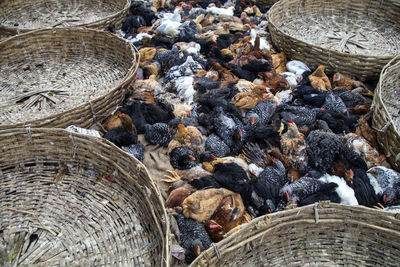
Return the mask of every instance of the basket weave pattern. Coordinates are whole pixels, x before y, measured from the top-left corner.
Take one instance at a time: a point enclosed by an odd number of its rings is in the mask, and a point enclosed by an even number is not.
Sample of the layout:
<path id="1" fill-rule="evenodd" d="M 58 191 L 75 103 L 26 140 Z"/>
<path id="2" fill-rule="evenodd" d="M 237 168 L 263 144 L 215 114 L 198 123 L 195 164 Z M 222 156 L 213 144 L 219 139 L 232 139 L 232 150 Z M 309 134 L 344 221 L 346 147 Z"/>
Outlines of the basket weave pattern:
<path id="1" fill-rule="evenodd" d="M 377 131 L 377 139 L 388 158 L 393 168 L 400 172 L 400 136 L 399 132 L 400 126 L 400 103 L 399 99 L 400 93 L 400 55 L 392 60 L 383 68 L 378 85 L 375 91 L 373 105 L 374 109 L 373 114 L 373 126 Z"/>
<path id="2" fill-rule="evenodd" d="M 56 27 L 75 26 L 83 26 L 96 29 L 106 29 L 110 26 L 120 27 L 124 18 L 128 12 L 130 1 L 124 0 L 103 0 L 99 1 L 93 0 L 33 0 L 28 1 L 22 0 L 5 0 L 0 2 L 0 35 L 14 35 L 18 33 L 23 33 L 31 30 Z"/>
<path id="3" fill-rule="evenodd" d="M 2 63 L 0 67 L 0 128 L 9 128 L 19 126 L 66 127 L 72 124 L 83 127 L 87 127 L 102 116 L 108 114 L 124 97 L 124 88 L 135 79 L 138 62 L 136 55 L 137 49 L 123 39 L 102 31 L 78 28 L 61 28 L 34 31 L 9 38 L 0 43 L 0 59 Z"/>
<path id="4" fill-rule="evenodd" d="M 2 148 L 0 159 L 0 247 L 0 259 L 7 259 L 11 266 L 36 264 L 40 266 L 58 266 L 63 265 L 86 266 L 118 265 L 131 266 L 169 266 L 169 231 L 168 220 L 158 188 L 149 177 L 145 167 L 137 160 L 104 139 L 97 138 L 68 132 L 64 130 L 43 128 L 37 129 L 19 128 L 0 131 L 0 141 Z"/>
<path id="5" fill-rule="evenodd" d="M 361 80 L 376 79 L 384 65 L 400 52 L 400 3 L 393 1 L 385 1 L 359 0 L 355 1 L 287 0 L 282 0 L 275 4 L 268 13 L 269 27 L 274 44 L 280 49 L 284 51 L 289 58 L 303 61 L 313 69 L 322 64 L 326 65 L 328 74 L 338 71 L 355 76 Z"/>
<path id="6" fill-rule="evenodd" d="M 319 204 L 307 206 L 259 217 L 244 226 L 239 230 L 204 252 L 190 266 L 310 266 L 336 266 L 340 265 L 371 266 L 381 265 L 390 266 L 397 266 L 400 255 L 400 220 L 396 214 L 371 209 L 359 206 L 347 206 L 326 202 L 320 202 Z"/>

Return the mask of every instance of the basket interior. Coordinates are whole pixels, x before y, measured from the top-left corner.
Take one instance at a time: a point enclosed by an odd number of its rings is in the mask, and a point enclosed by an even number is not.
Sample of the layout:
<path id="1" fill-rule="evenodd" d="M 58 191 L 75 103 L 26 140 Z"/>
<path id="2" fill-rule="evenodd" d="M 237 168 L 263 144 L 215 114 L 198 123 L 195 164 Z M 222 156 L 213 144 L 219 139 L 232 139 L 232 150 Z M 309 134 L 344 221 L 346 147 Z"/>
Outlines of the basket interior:
<path id="1" fill-rule="evenodd" d="M 370 0 L 346 1 L 310 0 L 306 1 L 294 0 L 286 0 L 278 2 L 270 11 L 270 15 L 271 21 L 277 28 L 293 38 L 327 49 L 349 54 L 371 56 L 392 56 L 400 53 L 400 17 L 398 14 L 400 8 L 399 4 L 396 9 L 392 4 L 387 4 L 388 1 L 377 2 Z"/>
<path id="2" fill-rule="evenodd" d="M 165 239 L 159 227 L 161 218 L 156 219 L 150 206 L 154 206 L 158 215 L 163 210 L 161 201 L 149 201 L 155 194 L 155 190 L 143 182 L 148 178 L 144 168 L 137 161 L 118 149 L 94 142 L 80 135 L 72 135 L 56 132 L 52 135 L 37 131 L 31 135 L 23 134 L 24 130 L 9 138 L 9 142 L 2 140 L 3 148 L 0 169 L 1 178 L 0 183 L 0 265 L 8 264 L 25 265 L 40 264 L 44 266 L 65 265 L 85 266 L 92 265 L 161 266 Z M 107 180 L 105 176 L 111 177 L 113 181 Z M 90 145 L 92 153 L 87 153 Z M 119 161 L 111 157 L 120 157 Z"/>
<path id="3" fill-rule="evenodd" d="M 13 37 L 0 43 L 0 59 L 2 63 L 0 67 L 0 125 L 16 124 L 39 119 L 58 114 L 76 107 L 102 96 L 116 88 L 127 74 L 134 63 L 134 49 L 122 39 L 103 32 L 90 30 L 69 28 L 69 29 L 44 30 L 28 33 Z"/>
<path id="4" fill-rule="evenodd" d="M 0 25 L 11 28 L 26 29 L 51 28 L 57 26 L 69 26 L 87 24 L 103 19 L 122 10 L 126 4 L 126 0 L 49 0 L 33 0 L 29 1 L 19 0 L 4 0 L 0 2 Z"/>

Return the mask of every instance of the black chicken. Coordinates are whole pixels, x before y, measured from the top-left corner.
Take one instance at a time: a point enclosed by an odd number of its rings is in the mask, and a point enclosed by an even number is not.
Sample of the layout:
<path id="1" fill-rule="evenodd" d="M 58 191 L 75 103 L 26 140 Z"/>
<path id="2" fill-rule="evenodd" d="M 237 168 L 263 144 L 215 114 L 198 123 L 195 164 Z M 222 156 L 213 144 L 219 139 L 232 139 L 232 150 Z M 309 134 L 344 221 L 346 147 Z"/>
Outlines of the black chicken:
<path id="1" fill-rule="evenodd" d="M 103 137 L 113 143 L 119 147 L 133 145 L 131 144 L 136 144 L 138 141 L 138 136 L 126 130 L 121 127 L 117 127 L 112 129 L 105 133 Z"/>
<path id="2" fill-rule="evenodd" d="M 145 125 L 145 134 L 144 136 L 147 141 L 151 144 L 158 144 L 165 147 L 168 147 L 169 142 L 173 139 L 174 136 L 172 132 L 169 131 L 169 126 L 165 123 L 156 123 L 152 125 L 148 124 Z"/>
<path id="3" fill-rule="evenodd" d="M 169 154 L 171 164 L 175 169 L 184 170 L 192 168 L 196 166 L 196 162 L 195 155 L 191 150 L 187 148 L 182 146 L 183 147 L 177 147 L 173 149 L 172 150 Z"/>

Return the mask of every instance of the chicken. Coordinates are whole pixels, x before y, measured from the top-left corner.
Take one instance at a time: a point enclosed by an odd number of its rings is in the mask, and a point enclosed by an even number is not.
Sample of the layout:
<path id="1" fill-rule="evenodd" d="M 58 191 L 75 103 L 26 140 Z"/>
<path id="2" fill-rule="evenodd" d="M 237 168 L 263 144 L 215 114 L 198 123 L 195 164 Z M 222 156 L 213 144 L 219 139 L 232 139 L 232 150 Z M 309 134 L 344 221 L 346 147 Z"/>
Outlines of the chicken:
<path id="1" fill-rule="evenodd" d="M 326 95 L 324 105 L 323 103 L 322 107 L 329 111 L 331 111 L 339 113 L 343 113 L 347 112 L 347 108 L 345 104 L 342 99 L 338 96 L 334 95 L 334 94 L 332 91 L 328 91 Z"/>
<path id="2" fill-rule="evenodd" d="M 322 201 L 326 201 L 328 200 L 333 203 L 341 203 L 341 199 L 338 194 L 337 191 L 338 185 L 335 183 L 330 183 L 326 184 L 322 184 L 324 185 L 317 191 L 307 196 L 299 201 L 298 201 L 297 205 L 299 206 L 303 206 L 313 204 L 316 202 Z"/>
<path id="3" fill-rule="evenodd" d="M 316 118 L 316 113 L 315 111 L 304 106 L 294 106 L 286 104 L 282 104 L 278 106 L 278 111 L 280 116 L 282 120 L 282 122 L 287 122 L 292 121 L 297 125 L 311 125 L 315 122 Z"/>
<path id="4" fill-rule="evenodd" d="M 306 144 L 304 134 L 300 133 L 295 123 L 291 119 L 288 123 L 288 129 L 286 133 L 281 136 L 281 149 L 283 154 L 287 156 L 290 160 L 290 165 L 295 169 L 301 172 L 305 172 L 308 164 L 308 160 L 306 150 Z"/>
<path id="5" fill-rule="evenodd" d="M 223 198 L 234 193 L 224 188 L 211 188 L 209 189 L 199 190 L 193 193 L 184 200 L 182 204 L 183 211 L 183 215 L 188 218 L 191 218 L 200 222 L 210 219 L 213 214 Z"/>
<path id="6" fill-rule="evenodd" d="M 185 198 L 192 194 L 194 191 L 195 193 L 195 188 L 188 184 L 184 184 L 184 185 L 175 189 L 171 191 L 168 197 L 165 202 L 165 207 L 170 208 L 176 207 L 181 205 Z"/>
<path id="7" fill-rule="evenodd" d="M 349 148 L 353 150 L 363 157 L 369 168 L 381 165 L 386 159 L 385 155 L 381 154 L 367 142 L 364 138 L 353 133 L 350 133 L 345 136 L 344 135 L 343 141 L 347 146 Z"/>
<path id="8" fill-rule="evenodd" d="M 217 157 L 223 157 L 227 156 L 231 154 L 231 150 L 227 144 L 217 135 L 213 133 L 207 137 L 205 144 L 205 148 L 206 150 L 211 152 L 212 153 Z"/>
<path id="9" fill-rule="evenodd" d="M 145 125 L 145 134 L 144 136 L 147 141 L 151 144 L 158 144 L 167 148 L 170 142 L 173 138 L 173 134 L 169 131 L 168 126 L 167 124 L 163 123 L 156 123 L 152 125 L 148 124 Z"/>
<path id="10" fill-rule="evenodd" d="M 256 127 L 265 125 L 269 123 L 272 117 L 276 110 L 276 105 L 277 104 L 272 101 L 267 99 L 267 100 L 260 101 L 254 108 L 247 112 L 245 117 L 246 121 L 246 123 L 251 125 L 251 127 Z"/>
<path id="11" fill-rule="evenodd" d="M 351 114 L 364 115 L 368 113 L 371 109 L 372 101 L 369 101 L 364 104 L 360 104 L 355 106 L 350 109 Z"/>
<path id="12" fill-rule="evenodd" d="M 352 90 L 359 87 L 363 88 L 363 92 L 365 96 L 368 96 L 373 97 L 373 94 L 362 82 L 351 79 L 351 77 L 347 75 L 338 72 L 333 75 L 333 83 L 335 87 L 335 89 L 338 88 L 343 88 L 347 90 Z"/>
<path id="13" fill-rule="evenodd" d="M 228 232 L 232 229 L 236 227 L 241 221 L 245 211 L 245 206 L 244 208 L 243 202 L 239 194 L 233 194 L 224 197 L 221 201 L 219 205 L 216 209 L 211 217 L 211 219 L 205 222 L 205 227 L 207 231 L 210 235 L 213 241 L 216 242 L 222 240 L 224 234 Z"/>
<path id="14" fill-rule="evenodd" d="M 332 133 L 326 132 L 319 130 L 315 130 L 310 132 L 306 139 L 306 143 L 307 145 L 306 149 L 308 158 L 309 166 L 316 169 L 324 172 L 329 169 L 332 165 L 333 161 L 339 154 L 343 152 L 343 148 L 344 146 L 338 136 Z"/>
<path id="15" fill-rule="evenodd" d="M 181 147 L 176 147 L 169 152 L 170 162 L 173 168 L 181 170 L 189 169 L 196 166 L 196 161 L 195 154 L 189 149 L 183 146 L 179 146 Z"/>
<path id="16" fill-rule="evenodd" d="M 304 63 L 300 61 L 296 60 L 292 60 L 286 63 L 286 67 L 288 71 L 293 73 L 297 76 L 295 77 L 302 79 L 302 77 L 303 73 L 307 71 L 311 71 L 308 66 Z"/>
<path id="17" fill-rule="evenodd" d="M 382 197 L 383 202 L 387 204 L 391 204 L 396 201 L 396 203 L 400 200 L 399 198 L 400 174 L 394 170 L 383 166 L 377 166 L 369 169 L 367 174 L 371 184 L 374 188 L 377 195 Z"/>
<path id="18" fill-rule="evenodd" d="M 144 48 L 139 49 L 140 59 L 139 67 L 143 68 L 150 60 L 152 60 L 156 53 L 156 49 L 153 47 L 144 47 Z"/>
<path id="19" fill-rule="evenodd" d="M 125 151 L 132 155 L 140 161 L 143 162 L 144 158 L 144 145 L 140 143 L 136 144 L 130 144 L 132 145 L 122 147 Z"/>
<path id="20" fill-rule="evenodd" d="M 205 151 L 205 138 L 197 128 L 193 126 L 189 126 L 185 127 L 182 123 L 178 124 L 178 129 L 175 135 L 173 140 L 169 143 L 168 148 L 169 153 L 171 151 L 175 148 L 180 146 L 184 146 L 191 150 L 197 157 Z"/>
<path id="21" fill-rule="evenodd" d="M 363 118 L 358 119 L 359 125 L 356 130 L 355 134 L 364 138 L 367 140 L 369 144 L 371 144 L 373 148 L 378 149 L 379 147 L 377 140 L 376 132 L 369 126 L 367 121 Z"/>
<path id="22" fill-rule="evenodd" d="M 113 143 L 119 147 L 132 145 L 133 144 L 137 144 L 138 140 L 138 136 L 126 130 L 121 127 L 117 127 L 112 129 L 105 133 L 104 138 Z"/>
<path id="23" fill-rule="evenodd" d="M 347 183 L 349 184 L 353 184 L 354 174 L 353 170 L 352 169 L 348 169 L 344 163 L 338 158 L 335 158 L 332 163 L 332 165 L 330 169 L 328 171 L 329 174 L 332 175 L 344 178 Z"/>
<path id="24" fill-rule="evenodd" d="M 257 75 L 262 78 L 265 84 L 269 89 L 271 93 L 276 94 L 277 92 L 286 90 L 290 89 L 290 86 L 287 80 L 282 76 L 277 73 L 273 72 L 261 72 Z"/>
<path id="25" fill-rule="evenodd" d="M 325 175 L 319 178 L 319 180 L 325 183 L 330 183 L 332 182 L 337 184 L 338 186 L 336 189 L 336 193 L 337 193 L 340 199 L 340 204 L 349 205 L 358 205 L 358 202 L 355 196 L 354 190 L 346 184 L 346 181 L 342 178 L 333 175 L 325 174 Z"/>
<path id="26" fill-rule="evenodd" d="M 146 104 L 155 103 L 154 94 L 154 92 L 149 90 L 135 90 L 130 98 L 132 99 L 146 103 Z"/>
<path id="27" fill-rule="evenodd" d="M 134 125 L 130 116 L 124 113 L 123 113 L 119 110 L 117 110 L 114 114 L 106 119 L 102 126 L 107 131 L 109 131 L 115 128 L 121 128 L 130 133 L 135 134 L 136 134 L 136 129 Z"/>
<path id="28" fill-rule="evenodd" d="M 219 79 L 220 81 L 224 81 L 230 83 L 236 83 L 239 79 L 228 69 L 224 67 L 219 63 L 217 62 L 213 62 L 212 65 L 213 69 L 217 71 L 219 75 Z"/>
<path id="29" fill-rule="evenodd" d="M 321 91 L 327 91 L 332 88 L 331 84 L 329 79 L 324 72 L 325 68 L 325 66 L 324 65 L 320 65 L 313 73 L 308 76 L 309 80 L 310 80 L 311 86 Z"/>
<path id="30" fill-rule="evenodd" d="M 279 74 L 279 73 L 287 71 L 286 66 L 287 61 L 286 56 L 282 50 L 282 52 L 275 54 L 271 54 L 273 65 L 275 72 Z"/>
<path id="31" fill-rule="evenodd" d="M 261 101 L 269 97 L 269 95 L 264 93 L 266 88 L 261 86 L 256 86 L 252 91 L 254 92 L 244 92 L 236 94 L 232 99 L 232 103 L 239 108 L 243 110 L 248 110 L 253 108 Z"/>
<path id="32" fill-rule="evenodd" d="M 242 150 L 244 155 L 246 159 L 249 163 L 252 163 L 259 167 L 263 170 L 266 167 L 272 164 L 274 158 L 269 155 L 270 154 L 265 154 L 261 149 L 257 143 L 247 143 L 243 148 Z M 256 176 L 258 176 L 258 174 L 252 173 Z"/>
<path id="33" fill-rule="evenodd" d="M 150 76 L 149 79 L 140 80 L 140 79 L 135 81 L 134 85 L 133 83 L 133 88 L 134 90 L 139 89 L 147 89 L 153 91 L 154 95 L 157 95 L 163 92 L 163 90 L 160 83 L 156 80 L 156 76 Z"/>
<path id="34" fill-rule="evenodd" d="M 210 237 L 205 229 L 203 224 L 192 219 L 186 218 L 181 214 L 177 214 L 175 217 L 178 225 L 180 234 L 179 238 L 182 246 L 185 250 L 185 263 L 189 264 L 203 251 L 207 249 L 211 246 L 212 242 Z"/>

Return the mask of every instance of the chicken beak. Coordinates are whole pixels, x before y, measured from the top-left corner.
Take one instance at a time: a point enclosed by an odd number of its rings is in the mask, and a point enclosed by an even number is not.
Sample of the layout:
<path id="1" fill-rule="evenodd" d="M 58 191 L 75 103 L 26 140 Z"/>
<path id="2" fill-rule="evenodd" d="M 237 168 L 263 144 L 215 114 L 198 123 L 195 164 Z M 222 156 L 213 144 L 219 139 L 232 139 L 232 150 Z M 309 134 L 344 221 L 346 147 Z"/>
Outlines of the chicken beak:
<path id="1" fill-rule="evenodd" d="M 190 117 L 191 117 L 191 111 L 189 111 L 191 110 L 187 111 L 187 116 Z"/>
<path id="2" fill-rule="evenodd" d="M 215 155 L 213 154 L 211 154 L 211 156 L 215 161 L 217 159 Z"/>
<path id="3" fill-rule="evenodd" d="M 192 160 L 195 160 L 195 157 L 191 155 L 187 156 Z"/>
<path id="4" fill-rule="evenodd" d="M 195 253 L 198 257 L 201 253 L 201 248 L 198 244 L 195 248 Z"/>
<path id="5" fill-rule="evenodd" d="M 373 174 L 374 172 L 374 168 L 372 168 L 367 171 L 367 172 Z"/>

